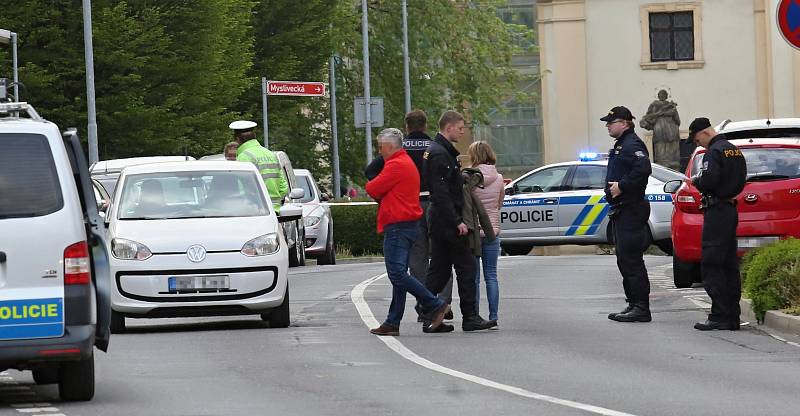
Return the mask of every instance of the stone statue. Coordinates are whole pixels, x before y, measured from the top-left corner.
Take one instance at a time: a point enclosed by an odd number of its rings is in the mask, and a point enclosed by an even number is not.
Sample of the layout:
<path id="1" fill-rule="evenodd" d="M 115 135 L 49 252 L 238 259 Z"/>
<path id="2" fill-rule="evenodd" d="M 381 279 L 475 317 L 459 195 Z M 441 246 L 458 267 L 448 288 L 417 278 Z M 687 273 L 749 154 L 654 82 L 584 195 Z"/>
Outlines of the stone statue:
<path id="1" fill-rule="evenodd" d="M 679 131 L 680 121 L 679 115 L 677 109 L 677 104 L 673 101 L 667 101 L 668 95 L 667 91 L 662 89 L 658 93 L 658 99 L 652 102 L 649 106 L 647 112 L 642 118 L 640 122 L 640 127 L 653 131 L 653 162 L 678 170 L 680 166 L 680 158 L 679 147 L 680 135 Z"/>

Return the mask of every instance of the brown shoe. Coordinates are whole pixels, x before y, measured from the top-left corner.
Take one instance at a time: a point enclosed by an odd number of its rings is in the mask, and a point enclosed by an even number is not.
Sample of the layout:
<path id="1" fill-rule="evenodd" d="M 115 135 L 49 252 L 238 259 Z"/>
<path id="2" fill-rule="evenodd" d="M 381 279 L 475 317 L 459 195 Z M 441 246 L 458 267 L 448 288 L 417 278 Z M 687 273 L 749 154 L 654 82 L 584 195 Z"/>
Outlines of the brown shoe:
<path id="1" fill-rule="evenodd" d="M 375 335 L 382 336 L 399 336 L 399 328 L 391 326 L 385 324 L 381 324 L 380 327 L 376 328 L 370 329 L 370 333 Z"/>
<path id="2" fill-rule="evenodd" d="M 451 311 L 450 304 L 445 303 L 437 309 L 433 314 L 433 317 L 428 327 L 430 331 L 433 331 L 442 324 L 446 314 Z"/>

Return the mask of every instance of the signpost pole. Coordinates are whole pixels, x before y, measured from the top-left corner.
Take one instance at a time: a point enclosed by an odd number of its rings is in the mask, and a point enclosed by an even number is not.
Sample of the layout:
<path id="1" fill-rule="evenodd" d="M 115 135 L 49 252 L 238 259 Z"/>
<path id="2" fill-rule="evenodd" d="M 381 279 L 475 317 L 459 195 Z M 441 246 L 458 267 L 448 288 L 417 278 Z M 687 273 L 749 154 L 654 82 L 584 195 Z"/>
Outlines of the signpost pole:
<path id="1" fill-rule="evenodd" d="M 267 89 L 267 81 L 265 77 L 262 77 L 261 83 L 262 85 L 262 94 L 263 120 L 264 140 L 263 138 L 265 148 L 269 148 L 268 133 L 268 124 Z"/>
<path id="2" fill-rule="evenodd" d="M 95 91 L 95 86 L 93 56 L 91 0 L 83 0 L 82 4 L 83 12 L 83 23 L 86 75 L 87 101 L 88 135 L 89 159 L 90 163 L 96 163 L 99 159 L 97 129 Z"/>
<path id="3" fill-rule="evenodd" d="M 368 11 L 367 0 L 362 0 L 362 30 L 363 52 L 364 79 L 365 101 L 365 125 L 366 147 L 367 165 L 371 162 L 373 158 L 372 152 L 371 111 L 370 88 L 369 55 L 368 17 Z"/>
<path id="4" fill-rule="evenodd" d="M 329 69 L 331 119 L 332 139 L 332 154 L 333 182 L 332 187 L 334 199 L 341 197 L 340 180 L 338 140 L 338 129 L 336 105 L 336 80 L 335 73 L 336 57 L 335 55 L 330 58 Z"/>

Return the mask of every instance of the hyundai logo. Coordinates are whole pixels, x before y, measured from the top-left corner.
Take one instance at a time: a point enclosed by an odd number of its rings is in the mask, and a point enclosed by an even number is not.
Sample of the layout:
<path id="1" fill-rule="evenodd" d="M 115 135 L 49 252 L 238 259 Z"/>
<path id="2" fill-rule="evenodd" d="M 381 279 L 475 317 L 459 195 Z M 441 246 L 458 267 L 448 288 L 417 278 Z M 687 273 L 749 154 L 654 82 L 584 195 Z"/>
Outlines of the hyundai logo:
<path id="1" fill-rule="evenodd" d="M 206 258 L 206 250 L 203 246 L 199 245 L 192 245 L 187 250 L 187 256 L 189 260 L 196 263 L 201 262 Z"/>
<path id="2" fill-rule="evenodd" d="M 755 194 L 747 194 L 744 199 L 745 199 L 746 202 L 755 202 L 758 200 L 758 196 Z"/>

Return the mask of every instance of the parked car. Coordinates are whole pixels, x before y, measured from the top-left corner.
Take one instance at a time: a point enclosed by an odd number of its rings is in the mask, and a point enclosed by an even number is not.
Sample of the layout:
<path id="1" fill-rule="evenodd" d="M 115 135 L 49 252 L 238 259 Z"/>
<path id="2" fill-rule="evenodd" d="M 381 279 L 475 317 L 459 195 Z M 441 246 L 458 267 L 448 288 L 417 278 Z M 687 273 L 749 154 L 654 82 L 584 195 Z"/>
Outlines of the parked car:
<path id="1" fill-rule="evenodd" d="M 148 156 L 146 157 L 140 157 L 117 159 L 98 161 L 90 166 L 90 171 L 93 179 L 100 182 L 109 195 L 115 194 L 115 188 L 121 171 L 127 166 L 158 162 L 166 162 L 185 161 L 196 160 L 191 156 Z"/>
<path id="2" fill-rule="evenodd" d="M 290 267 L 296 267 L 305 265 L 306 252 L 303 248 L 304 242 L 306 238 L 306 232 L 304 220 L 284 222 L 282 226 L 286 240 L 289 245 L 289 249 L 288 254 Z M 281 167 L 287 179 L 289 189 L 289 193 L 284 200 L 288 203 L 301 204 L 304 197 L 304 190 L 296 177 L 290 160 L 287 154 L 282 151 L 274 151 Z M 201 157 L 201 160 L 208 161 L 226 161 L 224 154 L 215 154 Z"/>
<path id="3" fill-rule="evenodd" d="M 742 255 L 749 249 L 769 244 L 788 237 L 800 238 L 800 118 L 788 119 L 758 120 L 735 122 L 726 122 L 717 127 L 717 131 L 726 135 L 732 143 L 741 149 L 747 164 L 747 181 L 743 190 L 736 199 L 739 219 L 737 230 L 738 254 Z M 700 209 L 701 196 L 698 190 L 686 180 L 666 183 L 663 191 L 675 194 L 671 226 L 672 239 L 675 243 L 675 251 L 673 259 L 675 287 L 688 287 L 700 280 L 701 240 L 703 215 Z M 705 148 L 699 147 L 692 156 L 687 167 L 686 175 L 690 177 L 698 174 L 702 167 Z"/>
<path id="4" fill-rule="evenodd" d="M 536 245 L 556 245 L 569 244 L 588 245 L 608 243 L 608 207 L 604 193 L 607 160 L 594 154 L 582 155 L 581 160 L 552 164 L 535 169 L 505 186 L 506 195 L 501 209 L 502 247 L 509 255 L 526 255 Z M 671 195 L 663 191 L 663 184 L 671 180 L 685 178 L 683 174 L 653 163 L 645 194 L 651 205 L 651 213 L 648 222 L 652 243 L 668 254 L 672 254 L 672 243 L 670 233 Z"/>
<path id="5" fill-rule="evenodd" d="M 263 182 L 254 165 L 237 162 L 171 162 L 129 166 L 122 171 L 112 207 L 107 217 L 112 276 L 112 333 L 125 331 L 125 317 L 151 318 L 182 316 L 259 314 L 274 327 L 287 327 L 289 323 L 289 288 L 287 278 L 287 244 L 279 227 L 279 221 L 295 221 L 301 218 L 302 206 L 295 204 L 284 205 L 280 218 L 275 213 Z"/>
<path id="6" fill-rule="evenodd" d="M 299 185 L 303 188 L 305 194 L 301 201 L 303 205 L 303 219 L 305 227 L 305 247 L 306 255 L 317 259 L 318 264 L 335 264 L 335 242 L 333 236 L 333 220 L 329 206 L 323 203 L 329 200 L 328 195 L 320 191 L 310 171 L 303 169 L 293 169 Z"/>
<path id="7" fill-rule="evenodd" d="M 0 195 L 0 334 L 0 369 L 31 370 L 36 384 L 56 383 L 62 400 L 91 400 L 95 392 L 94 347 L 106 352 L 109 341 L 110 298 L 108 256 L 88 168 L 79 139 L 74 130 L 61 133 L 56 125 L 41 118 L 30 105 L 23 103 L 1 103 L 0 108 Z"/>

